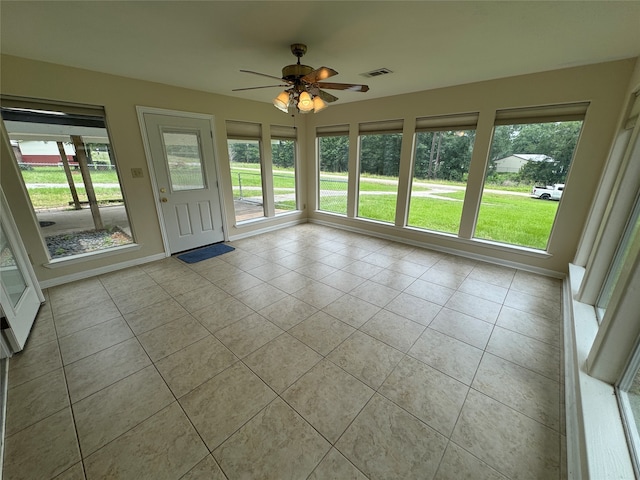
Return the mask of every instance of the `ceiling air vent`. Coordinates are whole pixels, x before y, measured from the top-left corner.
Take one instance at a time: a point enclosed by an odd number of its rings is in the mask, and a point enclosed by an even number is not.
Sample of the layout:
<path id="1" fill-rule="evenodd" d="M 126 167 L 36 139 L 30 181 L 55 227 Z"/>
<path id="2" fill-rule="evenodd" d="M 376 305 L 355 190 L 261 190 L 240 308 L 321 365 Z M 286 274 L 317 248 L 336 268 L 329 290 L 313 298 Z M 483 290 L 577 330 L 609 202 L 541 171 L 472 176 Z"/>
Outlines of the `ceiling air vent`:
<path id="1" fill-rule="evenodd" d="M 393 73 L 392 71 L 387 68 L 381 68 L 360 74 L 363 76 L 368 78 L 375 77 L 388 74 Z"/>

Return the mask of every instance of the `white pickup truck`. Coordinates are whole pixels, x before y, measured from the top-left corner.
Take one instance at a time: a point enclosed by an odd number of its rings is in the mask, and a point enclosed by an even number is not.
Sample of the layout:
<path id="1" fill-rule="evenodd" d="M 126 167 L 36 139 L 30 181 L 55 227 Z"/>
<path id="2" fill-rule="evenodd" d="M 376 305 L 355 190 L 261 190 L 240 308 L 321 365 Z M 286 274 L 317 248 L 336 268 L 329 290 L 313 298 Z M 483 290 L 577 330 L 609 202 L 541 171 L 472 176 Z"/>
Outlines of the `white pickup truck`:
<path id="1" fill-rule="evenodd" d="M 555 200 L 559 201 L 562 195 L 565 184 L 556 184 L 548 186 L 534 186 L 530 196 L 533 198 L 548 200 Z"/>

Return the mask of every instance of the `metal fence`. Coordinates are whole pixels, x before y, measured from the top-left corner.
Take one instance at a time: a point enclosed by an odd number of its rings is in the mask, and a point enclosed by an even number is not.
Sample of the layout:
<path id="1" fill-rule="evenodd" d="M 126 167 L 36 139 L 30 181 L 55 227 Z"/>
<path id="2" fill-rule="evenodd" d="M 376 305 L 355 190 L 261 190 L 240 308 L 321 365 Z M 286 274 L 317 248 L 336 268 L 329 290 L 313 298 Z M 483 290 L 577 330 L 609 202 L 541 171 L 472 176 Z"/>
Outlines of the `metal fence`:
<path id="1" fill-rule="evenodd" d="M 18 167 L 22 170 L 32 170 L 38 168 L 58 168 L 62 171 L 64 167 L 62 162 L 54 163 L 38 163 L 18 162 Z M 88 164 L 89 170 L 115 170 L 115 165 L 105 163 L 95 162 L 97 163 Z M 72 170 L 79 170 L 79 166 L 77 163 L 69 162 L 69 165 Z"/>
<path id="2" fill-rule="evenodd" d="M 342 214 L 346 215 L 347 211 L 347 201 L 348 181 L 345 179 L 332 179 L 320 178 L 319 206 L 319 210 L 324 211 Z"/>
<path id="3" fill-rule="evenodd" d="M 254 197 L 262 197 L 262 177 L 261 173 L 237 172 L 232 172 L 232 178 L 234 198 L 235 199 L 245 200 Z"/>
<path id="4" fill-rule="evenodd" d="M 234 200 L 249 203 L 262 204 L 263 200 L 262 177 L 261 173 L 243 172 L 233 171 L 232 176 L 233 190 Z M 297 209 L 296 200 L 295 179 L 294 175 L 273 174 L 274 184 L 274 205 L 276 212 L 293 210 Z M 278 182 L 278 179 L 284 179 L 284 182 Z"/>

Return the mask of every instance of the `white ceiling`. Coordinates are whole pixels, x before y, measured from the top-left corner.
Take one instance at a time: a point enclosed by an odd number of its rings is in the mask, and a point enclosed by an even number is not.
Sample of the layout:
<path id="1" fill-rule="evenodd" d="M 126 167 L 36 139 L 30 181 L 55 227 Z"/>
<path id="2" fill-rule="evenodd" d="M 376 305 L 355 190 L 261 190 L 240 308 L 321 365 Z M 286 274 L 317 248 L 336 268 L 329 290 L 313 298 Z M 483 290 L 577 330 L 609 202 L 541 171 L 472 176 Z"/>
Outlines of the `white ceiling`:
<path id="1" fill-rule="evenodd" d="M 369 93 L 333 91 L 342 103 L 547 70 L 640 56 L 640 1 L 501 1 L 497 2 L 419 1 L 149 1 L 0 1 L 1 26 L 0 47 L 2 53 L 227 95 L 268 102 L 280 91 L 276 88 L 232 93 L 233 88 L 278 84 L 278 82 L 238 71 L 244 68 L 280 77 L 282 67 L 296 61 L 289 48 L 290 43 L 306 43 L 309 49 L 302 62 L 314 67 L 329 66 L 340 72 L 332 81 L 370 84 Z M 365 79 L 359 74 L 386 66 L 395 73 L 381 77 Z"/>

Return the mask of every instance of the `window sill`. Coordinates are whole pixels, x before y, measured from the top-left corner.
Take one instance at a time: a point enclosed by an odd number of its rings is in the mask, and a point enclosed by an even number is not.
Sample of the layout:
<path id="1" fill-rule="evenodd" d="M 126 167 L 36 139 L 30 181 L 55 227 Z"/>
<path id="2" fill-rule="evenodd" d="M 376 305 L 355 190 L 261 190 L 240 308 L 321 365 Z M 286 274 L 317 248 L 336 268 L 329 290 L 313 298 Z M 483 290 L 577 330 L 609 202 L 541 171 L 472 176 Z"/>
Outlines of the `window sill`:
<path id="1" fill-rule="evenodd" d="M 416 227 L 407 226 L 403 228 L 414 232 L 447 238 L 452 240 L 452 241 L 468 245 L 481 245 L 485 247 L 507 253 L 511 253 L 515 252 L 524 255 L 537 258 L 550 258 L 554 255 L 546 251 L 522 246 L 503 243 L 476 238 L 467 239 L 459 237 L 458 235 L 447 232 L 442 232 L 434 230 L 429 230 Z"/>
<path id="2" fill-rule="evenodd" d="M 568 478 L 579 480 L 597 480 L 607 478 L 631 479 L 635 477 L 617 402 L 614 387 L 589 375 L 586 369 L 586 360 L 598 330 L 598 324 L 594 307 L 574 300 L 584 275 L 584 268 L 570 264 L 568 277 L 564 286 L 564 311 L 565 365 Z"/>
<path id="3" fill-rule="evenodd" d="M 82 263 L 92 260 L 96 260 L 132 251 L 136 251 L 141 249 L 141 245 L 134 243 L 128 245 L 120 246 L 101 250 L 83 254 L 74 255 L 67 257 L 57 259 L 53 259 L 49 262 L 42 265 L 46 268 L 55 269 L 65 267 L 71 265 Z"/>

